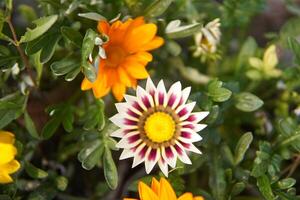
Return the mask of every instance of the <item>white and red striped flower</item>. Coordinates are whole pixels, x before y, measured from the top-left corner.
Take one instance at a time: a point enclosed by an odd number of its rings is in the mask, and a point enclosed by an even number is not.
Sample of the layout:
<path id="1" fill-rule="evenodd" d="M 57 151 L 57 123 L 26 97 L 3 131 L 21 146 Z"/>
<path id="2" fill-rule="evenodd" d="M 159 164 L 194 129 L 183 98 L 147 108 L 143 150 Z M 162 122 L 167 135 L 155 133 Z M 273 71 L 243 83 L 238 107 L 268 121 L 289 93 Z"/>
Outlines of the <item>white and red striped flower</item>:
<path id="1" fill-rule="evenodd" d="M 117 147 L 124 149 L 120 157 L 121 160 L 133 157 L 133 167 L 145 162 L 146 173 L 150 173 L 153 168 L 157 163 L 164 174 L 168 177 L 168 164 L 171 168 L 175 168 L 178 157 L 183 163 L 192 164 L 187 154 L 189 151 L 202 154 L 192 143 L 199 141 L 203 138 L 197 133 L 206 127 L 206 125 L 198 123 L 207 116 L 209 112 L 192 112 L 196 102 L 186 103 L 191 89 L 190 87 L 183 89 L 179 81 L 173 84 L 167 92 L 162 79 L 155 88 L 155 86 L 150 78 L 147 79 L 146 90 L 141 87 L 137 86 L 136 96 L 125 95 L 126 102 L 120 103 L 116 103 L 116 107 L 119 113 L 109 119 L 120 128 L 110 135 L 114 137 L 123 138 L 118 142 Z"/>

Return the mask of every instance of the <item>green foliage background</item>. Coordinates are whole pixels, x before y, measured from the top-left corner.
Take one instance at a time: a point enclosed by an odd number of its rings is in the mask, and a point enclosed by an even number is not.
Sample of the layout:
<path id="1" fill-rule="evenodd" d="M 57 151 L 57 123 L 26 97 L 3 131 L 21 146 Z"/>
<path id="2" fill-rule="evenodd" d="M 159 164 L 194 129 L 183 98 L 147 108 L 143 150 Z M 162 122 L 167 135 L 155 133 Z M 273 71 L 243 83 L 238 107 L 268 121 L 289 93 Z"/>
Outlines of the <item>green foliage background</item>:
<path id="1" fill-rule="evenodd" d="M 169 180 L 179 194 L 187 190 L 208 200 L 225 200 L 229 199 L 244 200 L 273 199 L 292 200 L 299 199 L 300 161 L 300 94 L 300 46 L 298 42 L 300 34 L 300 6 L 296 0 L 275 1 L 253 0 L 156 0 L 46 0 L 24 1 L 1 0 L 0 6 L 0 128 L 16 133 L 18 152 L 17 158 L 23 167 L 14 175 L 15 183 L 0 186 L 0 199 L 13 199 L 48 200 L 52 199 L 75 200 L 97 199 L 114 200 L 136 195 L 138 179 L 149 183 L 150 176 L 146 176 L 143 167 L 130 170 L 130 160 L 118 161 L 119 153 L 115 147 L 116 141 L 108 135 L 116 128 L 106 120 L 115 113 L 114 100 L 111 96 L 101 99 L 95 99 L 91 92 L 80 92 L 80 83 L 84 74 L 92 81 L 95 77 L 95 69 L 86 62 L 87 56 L 92 52 L 97 22 L 93 19 L 103 17 L 110 20 L 121 14 L 121 18 L 128 15 L 135 17 L 142 15 L 159 26 L 159 33 L 165 40 L 165 45 L 154 52 L 154 61 L 147 66 L 154 81 L 162 79 L 169 85 L 179 79 L 184 86 L 192 85 L 192 95 L 190 99 L 196 101 L 199 110 L 209 110 L 210 114 L 205 122 L 208 126 L 201 134 L 205 139 L 196 145 L 202 150 L 203 155 L 190 155 L 194 165 L 188 166 L 179 163 L 176 169 L 170 173 Z M 192 36 L 200 30 L 201 25 L 215 19 L 220 17 L 222 37 L 216 59 L 201 60 L 193 56 L 192 48 L 195 44 Z M 279 61 L 278 68 L 283 72 L 279 77 L 254 79 L 249 78 L 246 73 L 250 68 L 249 57 L 262 57 L 264 50 L 271 44 L 276 44 Z M 166 26 L 170 21 L 180 19 L 183 24 L 196 24 L 193 28 L 172 35 L 164 33 Z M 16 62 L 20 66 L 20 73 L 14 73 L 12 69 Z M 156 171 L 151 175 L 158 176 L 163 175 Z M 267 76 L 273 72 L 266 71 Z M 144 86 L 144 80 L 139 83 Z"/>

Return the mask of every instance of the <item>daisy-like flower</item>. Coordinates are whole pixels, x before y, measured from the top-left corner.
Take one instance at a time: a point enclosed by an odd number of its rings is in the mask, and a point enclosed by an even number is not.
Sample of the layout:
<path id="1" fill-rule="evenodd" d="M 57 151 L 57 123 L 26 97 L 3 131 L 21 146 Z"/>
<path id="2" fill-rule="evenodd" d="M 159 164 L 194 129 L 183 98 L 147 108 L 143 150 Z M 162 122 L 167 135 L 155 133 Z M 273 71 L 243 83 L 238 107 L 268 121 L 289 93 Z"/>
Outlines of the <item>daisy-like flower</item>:
<path id="1" fill-rule="evenodd" d="M 210 22 L 205 26 L 203 27 L 199 33 L 195 34 L 195 37 L 194 37 L 196 45 L 196 49 L 194 53 L 194 56 L 197 57 L 203 55 L 212 54 L 216 52 L 217 50 L 217 45 L 219 44 L 221 35 L 220 28 L 220 19 L 218 18 Z"/>
<path id="2" fill-rule="evenodd" d="M 98 24 L 98 30 L 101 35 L 109 39 L 106 43 L 101 44 L 104 51 L 98 57 L 101 57 L 100 62 L 93 63 L 98 70 L 97 80 L 92 83 L 86 78 L 82 81 L 81 90 L 87 90 L 92 89 L 95 97 L 98 98 L 102 97 L 108 94 L 111 88 L 113 94 L 118 101 L 121 101 L 126 91 L 126 87 L 131 87 L 135 88 L 138 79 L 144 79 L 148 77 L 148 73 L 145 67 L 152 59 L 152 55 L 148 51 L 158 48 L 163 44 L 164 40 L 160 37 L 156 36 L 157 30 L 157 26 L 154 24 L 145 22 L 143 17 L 139 17 L 134 19 L 129 19 L 124 22 L 117 20 L 111 24 L 106 21 L 100 21 Z"/>
<path id="3" fill-rule="evenodd" d="M 124 159 L 134 157 L 132 168 L 144 162 L 145 162 L 146 173 L 150 173 L 153 168 L 157 163 L 164 174 L 168 177 L 168 165 L 175 169 L 177 157 L 184 163 L 191 164 L 191 161 L 186 153 L 190 151 L 200 154 L 201 153 L 192 143 L 202 140 L 201 136 L 196 133 L 205 128 L 206 124 L 197 124 L 208 115 L 208 112 L 192 112 L 196 102 L 186 103 L 191 89 L 190 86 L 182 90 L 181 82 L 175 82 L 167 92 L 162 79 L 158 84 L 156 88 L 151 79 L 147 78 L 146 91 L 139 86 L 137 87 L 136 96 L 125 95 L 126 102 L 115 104 L 119 113 L 110 118 L 113 123 L 121 128 L 114 132 L 113 131 L 112 136 L 122 138 L 116 146 L 124 149 L 119 159 Z"/>
<path id="4" fill-rule="evenodd" d="M 0 131 L 0 183 L 4 184 L 7 183 L 13 182 L 13 180 L 10 175 L 11 174 L 16 172 L 20 167 L 19 161 L 15 160 L 15 155 L 17 154 L 17 150 L 15 146 L 14 147 L 15 138 L 13 134 L 9 132 L 4 131 Z"/>
<path id="5" fill-rule="evenodd" d="M 138 188 L 140 199 L 126 198 L 123 199 L 126 200 L 203 200 L 205 199 L 201 196 L 193 197 L 193 194 L 189 193 L 184 194 L 178 198 L 177 198 L 175 193 L 172 187 L 168 181 L 162 177 L 159 181 L 154 178 L 152 178 L 151 188 L 143 182 L 139 182 L 138 187 Z"/>

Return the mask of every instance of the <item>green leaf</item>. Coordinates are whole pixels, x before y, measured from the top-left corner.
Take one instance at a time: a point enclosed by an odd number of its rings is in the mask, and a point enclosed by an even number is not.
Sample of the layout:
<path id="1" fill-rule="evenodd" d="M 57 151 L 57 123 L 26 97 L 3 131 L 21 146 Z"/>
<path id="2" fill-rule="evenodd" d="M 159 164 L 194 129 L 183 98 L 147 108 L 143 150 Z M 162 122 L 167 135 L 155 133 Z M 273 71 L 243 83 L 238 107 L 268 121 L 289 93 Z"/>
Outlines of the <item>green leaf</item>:
<path id="1" fill-rule="evenodd" d="M 112 157 L 110 149 L 107 147 L 106 147 L 104 152 L 103 161 L 104 175 L 107 183 L 110 188 L 114 190 L 117 188 L 118 182 L 118 174 L 117 169 L 115 165 L 114 161 Z"/>
<path id="2" fill-rule="evenodd" d="M 261 193 L 266 199 L 267 200 L 274 200 L 275 198 L 275 197 L 272 191 L 271 184 L 268 177 L 265 175 L 262 176 L 258 178 L 257 179 L 257 185 Z"/>
<path id="3" fill-rule="evenodd" d="M 92 52 L 94 48 L 94 45 L 95 39 L 97 35 L 93 30 L 89 29 L 88 29 L 83 40 L 82 46 L 81 59 L 81 63 L 83 70 L 84 75 L 86 76 L 89 81 L 94 82 L 96 79 L 96 72 L 94 67 L 87 61 L 89 56 Z"/>
<path id="4" fill-rule="evenodd" d="M 83 117 L 85 122 L 83 128 L 86 130 L 90 130 L 96 127 L 96 125 L 98 130 L 102 130 L 104 128 L 105 124 L 104 105 L 104 101 L 101 99 L 97 99 L 95 104 L 90 106 L 84 117 Z"/>
<path id="5" fill-rule="evenodd" d="M 52 137 L 60 125 L 60 124 L 62 120 L 60 117 L 56 117 L 51 119 L 45 124 L 45 125 L 42 130 L 42 134 L 41 135 L 44 140 L 46 140 Z"/>
<path id="6" fill-rule="evenodd" d="M 283 179 L 277 182 L 277 185 L 280 189 L 284 190 L 292 187 L 296 184 L 296 180 L 293 178 L 287 178 Z"/>
<path id="7" fill-rule="evenodd" d="M 40 137 L 37 131 L 34 123 L 27 111 L 25 111 L 24 114 L 24 120 L 26 129 L 30 135 L 34 138 L 39 140 L 40 138 Z"/>
<path id="8" fill-rule="evenodd" d="M 58 16 L 56 15 L 50 15 L 52 16 L 42 17 L 32 22 L 37 26 L 33 29 L 28 29 L 24 35 L 24 36 L 21 37 L 20 43 L 29 42 L 37 38 L 42 35 L 55 23 L 58 18 Z"/>
<path id="9" fill-rule="evenodd" d="M 300 129 L 297 125 L 295 121 L 291 118 L 285 118 L 287 119 L 282 119 L 278 121 L 278 129 L 280 133 L 278 141 L 279 141 L 280 148 L 281 147 L 290 147 L 295 150 L 295 151 L 300 152 Z"/>
<path id="10" fill-rule="evenodd" d="M 102 142 L 98 139 L 97 140 L 90 142 L 79 152 L 78 156 L 78 160 L 82 163 L 82 167 L 87 170 L 90 170 L 96 166 L 99 162 L 100 161 L 104 151 L 104 147 Z"/>
<path id="11" fill-rule="evenodd" d="M 255 177 L 259 177 L 265 174 L 268 169 L 269 165 L 271 161 L 271 156 L 272 152 L 270 143 L 266 142 L 261 142 L 259 145 L 259 151 L 256 152 L 256 157 L 254 161 L 253 167 L 251 173 L 251 175 Z"/>
<path id="12" fill-rule="evenodd" d="M 234 164 L 237 165 L 244 159 L 245 154 L 253 140 L 253 136 L 251 132 L 247 132 L 240 138 L 237 144 L 235 151 L 235 155 Z"/>
<path id="13" fill-rule="evenodd" d="M 175 21 L 171 21 L 167 26 L 165 32 L 168 37 L 173 39 L 177 38 L 181 38 L 190 36 L 200 31 L 203 26 L 201 23 L 195 23 L 188 25 L 180 26 L 181 23 L 180 20 L 173 20 Z"/>
<path id="14" fill-rule="evenodd" d="M 243 182 L 238 182 L 234 184 L 232 188 L 231 193 L 232 196 L 236 196 L 238 195 L 246 188 L 246 184 Z"/>
<path id="15" fill-rule="evenodd" d="M 52 57 L 54 53 L 56 47 L 58 43 L 61 38 L 61 36 L 55 35 L 52 36 L 54 37 L 49 37 L 48 40 L 48 42 L 44 44 L 41 54 L 40 59 L 41 59 L 41 63 L 43 63 L 43 64 L 48 62 Z"/>
<path id="16" fill-rule="evenodd" d="M 64 26 L 62 27 L 61 28 L 61 32 L 64 37 L 70 41 L 75 45 L 80 48 L 81 48 L 83 39 L 83 37 L 80 33 L 80 32 L 77 31 L 72 28 Z"/>
<path id="17" fill-rule="evenodd" d="M 36 81 L 38 85 L 39 85 L 42 75 L 43 69 L 43 65 L 40 61 L 40 59 L 41 51 L 38 52 L 30 56 L 32 58 L 34 67 L 35 67 L 37 74 Z"/>
<path id="18" fill-rule="evenodd" d="M 47 177 L 48 177 L 48 173 L 43 170 L 36 167 L 30 163 L 29 162 L 25 162 L 25 169 L 28 175 L 33 178 L 36 179 L 43 179 Z"/>
<path id="19" fill-rule="evenodd" d="M 248 92 L 243 92 L 237 95 L 236 94 L 235 101 L 236 99 L 235 107 L 240 110 L 246 112 L 250 112 L 254 111 L 258 109 L 264 104 L 262 100 L 253 94 L 252 94 Z"/>
<path id="20" fill-rule="evenodd" d="M 6 56 L 0 57 L 0 69 L 9 69 L 12 65 L 16 63 L 19 58 L 19 56 L 11 55 L 13 56 Z"/>
<path id="21" fill-rule="evenodd" d="M 289 48 L 293 51 L 294 54 L 296 59 L 296 63 L 299 64 L 300 64 L 300 45 L 298 41 L 294 38 L 290 37 L 288 37 L 288 44 Z"/>
<path id="22" fill-rule="evenodd" d="M 222 82 L 215 79 L 216 80 L 211 81 L 208 85 L 208 96 L 212 98 L 213 101 L 218 102 L 222 102 L 226 101 L 231 97 L 232 93 L 229 89 L 225 88 L 222 87 L 223 83 Z"/>
<path id="23" fill-rule="evenodd" d="M 36 18 L 37 20 L 37 16 L 33 8 L 25 4 L 21 4 L 18 8 L 19 13 L 21 14 L 24 19 L 26 19 L 27 22 L 30 22 L 35 20 Z"/>
<path id="24" fill-rule="evenodd" d="M 147 7 L 143 13 L 145 13 L 145 15 L 143 16 L 150 17 L 156 17 L 162 15 L 167 9 L 173 1 L 174 0 L 156 0 L 156 1 L 152 3 L 152 4 Z"/>
<path id="25" fill-rule="evenodd" d="M 66 177 L 60 176 L 56 178 L 55 181 L 56 186 L 58 190 L 63 191 L 65 191 L 68 185 L 68 179 Z"/>
<path id="26" fill-rule="evenodd" d="M 107 21 L 107 19 L 103 16 L 97 13 L 93 12 L 90 12 L 86 13 L 79 13 L 78 16 L 93 20 L 98 21 L 96 22 L 101 21 Z"/>
<path id="27" fill-rule="evenodd" d="M 236 68 L 236 72 L 239 74 L 244 72 L 245 68 L 248 64 L 249 58 L 254 56 L 255 54 L 256 48 L 257 50 L 257 45 L 255 39 L 252 37 L 248 37 L 246 41 L 243 44 L 239 53 L 237 60 Z"/>
<path id="28" fill-rule="evenodd" d="M 78 68 L 80 69 L 80 65 L 79 65 L 77 60 L 72 58 L 65 58 L 59 61 L 53 62 L 50 67 L 52 71 L 55 75 L 59 76 L 67 74 L 72 71 Z"/>
<path id="29" fill-rule="evenodd" d="M 16 94 L 9 95 L 0 99 L 0 129 L 1 129 L 10 123 L 14 120 L 21 116 L 24 111 L 24 108 L 27 100 L 27 96 L 24 96 L 18 93 L 14 93 Z"/>

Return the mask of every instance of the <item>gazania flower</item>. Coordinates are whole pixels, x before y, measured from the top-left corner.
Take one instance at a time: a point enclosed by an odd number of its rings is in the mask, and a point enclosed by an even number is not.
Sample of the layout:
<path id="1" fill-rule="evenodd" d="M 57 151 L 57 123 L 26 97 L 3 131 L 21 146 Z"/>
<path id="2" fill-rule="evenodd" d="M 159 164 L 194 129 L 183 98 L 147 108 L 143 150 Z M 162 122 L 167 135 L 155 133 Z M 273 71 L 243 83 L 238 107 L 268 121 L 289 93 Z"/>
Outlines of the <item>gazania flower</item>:
<path id="1" fill-rule="evenodd" d="M 169 182 L 165 179 L 161 178 L 160 182 L 153 178 L 151 184 L 151 188 L 144 183 L 143 182 L 139 182 L 138 188 L 139 192 L 140 200 L 204 200 L 204 198 L 200 196 L 195 197 L 190 193 L 186 193 L 181 196 L 178 199 L 172 187 Z M 123 199 L 126 200 L 137 200 L 139 199 L 125 198 Z"/>
<path id="2" fill-rule="evenodd" d="M 187 101 L 191 88 L 189 87 L 182 90 L 181 82 L 177 82 L 171 86 L 167 93 L 163 81 L 160 81 L 156 88 L 150 78 L 148 78 L 146 86 L 146 90 L 138 86 L 136 96 L 125 95 L 126 102 L 122 103 L 117 103 L 116 107 L 119 113 L 114 116 L 110 119 L 113 123 L 120 127 L 120 129 L 112 133 L 112 136 L 122 138 L 116 146 L 124 149 L 119 159 L 124 159 L 134 157 L 132 168 L 145 161 L 146 172 L 150 173 L 153 168 L 157 163 L 164 174 L 168 176 L 168 165 L 175 169 L 177 158 L 179 158 L 183 163 L 192 164 L 186 152 L 192 151 L 199 154 L 201 153 L 192 143 L 202 140 L 201 136 L 196 133 L 206 127 L 206 125 L 197 123 L 207 116 L 209 112 L 192 112 L 196 102 L 187 103 Z"/>
<path id="3" fill-rule="evenodd" d="M 81 90 L 87 90 L 92 89 L 95 97 L 98 98 L 102 97 L 109 93 L 110 89 L 112 89 L 113 94 L 118 101 L 121 101 L 126 91 L 126 87 L 131 87 L 135 88 L 138 79 L 144 79 L 148 77 L 148 73 L 145 67 L 152 59 L 152 55 L 148 51 L 158 48 L 163 44 L 164 40 L 160 37 L 156 36 L 157 30 L 157 26 L 154 24 L 145 22 L 143 17 L 139 17 L 135 19 L 129 19 L 124 22 L 118 20 L 110 24 L 106 21 L 100 21 L 98 24 L 98 30 L 102 36 L 108 37 L 108 42 L 104 43 L 102 47 L 106 53 L 100 53 L 102 54 L 100 62 L 95 62 L 95 66 L 98 70 L 97 80 L 92 83 L 86 78 L 82 81 Z"/>
<path id="4" fill-rule="evenodd" d="M 221 35 L 220 28 L 220 19 L 218 18 L 210 22 L 204 27 L 203 27 L 199 33 L 195 34 L 195 37 L 194 37 L 196 45 L 196 49 L 194 53 L 194 56 L 197 57 L 203 55 L 211 54 L 215 53 L 217 49 L 217 45 L 219 44 Z"/>
<path id="5" fill-rule="evenodd" d="M 13 180 L 10 175 L 11 174 L 17 171 L 20 167 L 19 161 L 15 160 L 15 155 L 17 154 L 17 150 L 14 145 L 14 143 L 15 139 L 13 134 L 9 132 L 4 131 L 0 131 L 0 183 L 9 183 L 13 181 Z"/>

